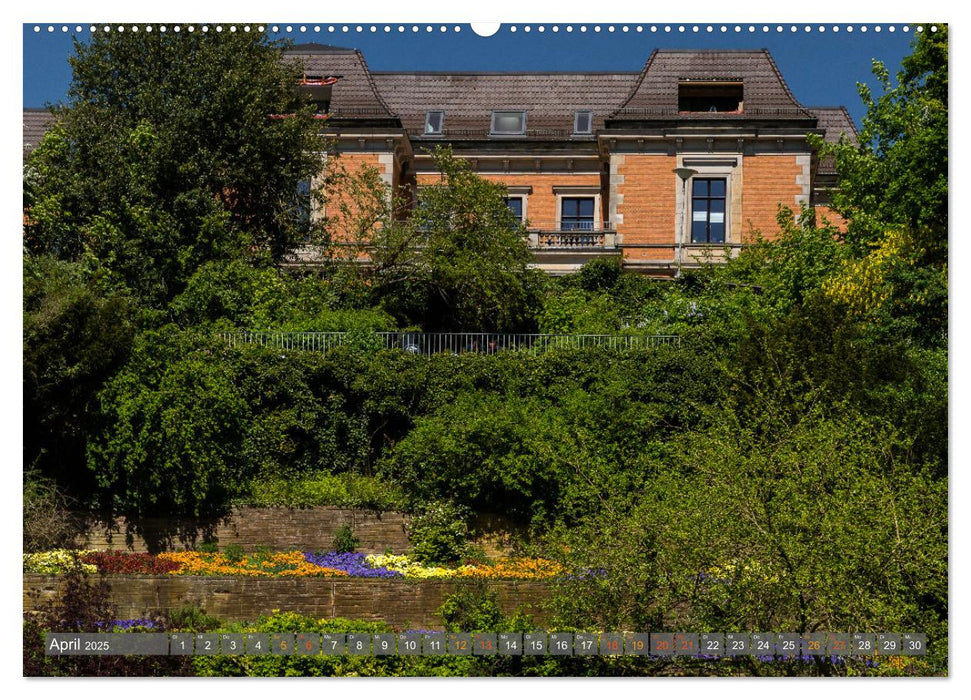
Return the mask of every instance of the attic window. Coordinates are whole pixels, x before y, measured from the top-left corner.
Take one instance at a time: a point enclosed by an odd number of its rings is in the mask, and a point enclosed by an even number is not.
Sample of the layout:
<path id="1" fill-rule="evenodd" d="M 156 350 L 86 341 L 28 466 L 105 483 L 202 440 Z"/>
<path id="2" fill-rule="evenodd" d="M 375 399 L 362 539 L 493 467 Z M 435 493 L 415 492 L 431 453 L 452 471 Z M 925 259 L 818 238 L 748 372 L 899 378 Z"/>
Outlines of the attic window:
<path id="1" fill-rule="evenodd" d="M 743 83 L 739 80 L 701 81 L 693 81 L 683 80 L 678 83 L 679 112 L 720 112 L 737 113 L 743 111 Z"/>
<path id="2" fill-rule="evenodd" d="M 496 135 L 516 135 L 525 134 L 526 114 L 524 111 L 498 111 L 492 112 L 491 129 L 491 134 Z"/>
<path id="3" fill-rule="evenodd" d="M 574 134 L 592 134 L 592 111 L 576 111 L 574 114 Z"/>
<path id="4" fill-rule="evenodd" d="M 305 74 L 297 80 L 297 92 L 315 106 L 315 111 L 319 114 L 324 114 L 328 112 L 333 85 L 338 82 L 338 76 L 310 75 Z"/>
<path id="5" fill-rule="evenodd" d="M 427 135 L 441 135 L 443 132 L 444 111 L 427 111 L 426 115 L 424 133 Z"/>

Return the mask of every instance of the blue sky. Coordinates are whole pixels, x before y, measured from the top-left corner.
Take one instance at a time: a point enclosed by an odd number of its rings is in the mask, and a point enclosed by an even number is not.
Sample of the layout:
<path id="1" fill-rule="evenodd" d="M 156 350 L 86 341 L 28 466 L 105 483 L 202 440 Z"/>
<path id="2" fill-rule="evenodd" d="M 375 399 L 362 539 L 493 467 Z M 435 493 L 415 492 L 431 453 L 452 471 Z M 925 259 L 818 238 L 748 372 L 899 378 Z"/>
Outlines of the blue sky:
<path id="1" fill-rule="evenodd" d="M 437 23 L 429 33 L 423 23 L 416 34 L 409 23 L 401 33 L 395 23 L 386 34 L 383 24 L 375 24 L 376 32 L 369 31 L 373 23 L 305 24 L 306 32 L 300 32 L 301 22 L 281 23 L 272 35 L 301 43 L 309 41 L 359 48 L 373 70 L 487 70 L 510 71 L 549 70 L 638 71 L 653 48 L 768 48 L 798 100 L 808 106 L 845 105 L 859 125 L 864 112 L 855 86 L 859 80 L 876 85 L 870 70 L 872 58 L 881 59 L 894 74 L 909 51 L 913 32 L 905 33 L 902 25 L 868 25 L 826 24 L 824 33 L 819 31 L 820 25 L 769 25 L 769 32 L 763 32 L 764 24 L 732 23 L 721 33 L 721 24 L 715 24 L 710 34 L 706 25 L 650 24 L 559 24 L 555 33 L 552 24 L 538 25 L 503 25 L 493 37 L 479 37 L 466 25 L 449 24 L 445 33 Z M 75 24 L 65 34 L 58 23 L 50 33 L 45 23 L 37 33 L 32 23 L 23 25 L 24 53 L 24 107 L 37 107 L 64 99 L 72 75 L 67 60 L 73 45 Z M 78 36 L 89 37 L 88 24 Z"/>

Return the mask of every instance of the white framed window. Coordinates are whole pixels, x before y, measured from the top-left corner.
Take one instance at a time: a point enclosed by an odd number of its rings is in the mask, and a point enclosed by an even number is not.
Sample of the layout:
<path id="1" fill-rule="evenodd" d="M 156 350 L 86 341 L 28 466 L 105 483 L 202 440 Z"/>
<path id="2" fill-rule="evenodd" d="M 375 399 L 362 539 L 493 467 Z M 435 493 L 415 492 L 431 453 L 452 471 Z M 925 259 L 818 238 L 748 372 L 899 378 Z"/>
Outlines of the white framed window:
<path id="1" fill-rule="evenodd" d="M 574 112 L 574 134 L 592 134 L 592 111 L 586 110 L 579 110 Z"/>
<path id="2" fill-rule="evenodd" d="M 518 135 L 525 134 L 526 128 L 526 111 L 492 111 L 491 128 L 491 135 Z"/>
<path id="3" fill-rule="evenodd" d="M 691 188 L 691 219 L 690 240 L 691 244 L 713 244 L 726 242 L 726 177 L 699 177 L 692 177 Z"/>
<path id="4" fill-rule="evenodd" d="M 426 111 L 424 134 L 429 135 L 440 135 L 443 133 L 444 119 L 444 111 L 438 110 Z"/>
<path id="5" fill-rule="evenodd" d="M 507 186 L 507 193 L 505 199 L 507 206 L 522 224 L 527 221 L 528 209 L 528 198 L 532 191 L 532 186 Z"/>
<path id="6" fill-rule="evenodd" d="M 601 216 L 601 192 L 598 186 L 553 185 L 553 189 L 556 200 L 556 217 L 555 226 L 556 230 L 571 231 L 599 231 L 603 229 L 603 224 Z"/>
<path id="7" fill-rule="evenodd" d="M 677 189 L 676 199 L 677 211 L 683 211 L 685 217 L 678 230 L 683 228 L 682 241 L 684 245 L 714 245 L 739 242 L 741 227 L 740 208 L 741 184 L 741 158 L 737 156 L 714 156 L 686 155 L 679 158 L 679 165 L 697 170 L 683 188 L 680 179 L 674 178 Z"/>

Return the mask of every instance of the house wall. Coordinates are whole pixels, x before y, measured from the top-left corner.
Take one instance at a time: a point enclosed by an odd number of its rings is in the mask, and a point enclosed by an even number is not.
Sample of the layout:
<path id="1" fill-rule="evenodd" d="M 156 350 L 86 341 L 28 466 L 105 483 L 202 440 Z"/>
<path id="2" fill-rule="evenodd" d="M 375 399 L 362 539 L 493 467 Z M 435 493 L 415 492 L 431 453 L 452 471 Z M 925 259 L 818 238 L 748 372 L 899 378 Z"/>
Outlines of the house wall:
<path id="1" fill-rule="evenodd" d="M 828 206 L 824 205 L 816 205 L 814 208 L 817 225 L 831 224 L 836 226 L 840 231 L 845 233 L 847 231 L 848 221 L 834 210 Z"/>
<path id="2" fill-rule="evenodd" d="M 742 190 L 742 223 L 741 242 L 748 242 L 754 229 L 760 231 L 762 236 L 770 240 L 776 238 L 779 232 L 777 221 L 778 208 L 780 204 L 788 207 L 798 214 L 801 205 L 809 202 L 810 182 L 810 154 L 763 154 L 748 156 L 744 159 L 744 178 Z"/>
<path id="3" fill-rule="evenodd" d="M 670 248 L 624 248 L 624 260 L 671 260 L 673 255 L 677 222 L 676 209 L 677 179 L 672 172 L 677 165 L 677 159 L 674 155 L 652 154 L 612 154 L 610 160 L 610 211 L 619 236 L 624 246 L 640 244 L 671 244 Z"/>
<path id="4" fill-rule="evenodd" d="M 352 176 L 366 167 L 372 167 L 378 170 L 382 180 L 394 188 L 399 182 L 399 171 L 393 151 L 374 151 L 370 152 L 343 152 L 329 158 L 328 168 L 343 168 L 347 174 Z M 330 220 L 330 230 L 334 240 L 344 242 L 356 242 L 359 237 L 354 228 L 354 219 L 359 210 L 352 196 L 344 190 L 340 190 L 327 193 L 323 214 Z M 346 205 L 349 214 L 346 218 L 341 211 L 342 205 Z"/>
<path id="5" fill-rule="evenodd" d="M 532 193 L 525 196 L 526 217 L 532 228 L 551 230 L 555 228 L 558 217 L 558 203 L 555 187 L 591 187 L 601 191 L 601 177 L 599 173 L 585 173 L 479 173 L 479 176 L 488 181 L 501 183 L 509 187 L 532 187 Z M 438 174 L 425 172 L 416 174 L 416 179 L 419 186 L 436 184 L 441 180 Z M 599 229 L 603 223 L 602 211 L 598 209 L 595 213 L 598 218 Z"/>

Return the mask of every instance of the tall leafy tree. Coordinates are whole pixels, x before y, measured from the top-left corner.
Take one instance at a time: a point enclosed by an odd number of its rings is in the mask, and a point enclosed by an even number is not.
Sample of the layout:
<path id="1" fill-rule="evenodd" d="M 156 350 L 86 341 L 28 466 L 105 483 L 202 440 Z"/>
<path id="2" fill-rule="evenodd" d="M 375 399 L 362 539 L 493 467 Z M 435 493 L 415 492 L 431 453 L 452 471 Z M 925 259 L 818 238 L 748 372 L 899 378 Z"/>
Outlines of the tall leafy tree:
<path id="1" fill-rule="evenodd" d="M 526 240 L 526 229 L 505 204 L 505 186 L 480 178 L 466 161 L 455 157 L 449 148 L 438 148 L 434 153 L 435 166 L 441 174 L 439 182 L 420 187 L 417 208 L 407 222 L 394 221 L 375 229 L 372 250 L 374 287 L 388 305 L 404 316 L 420 323 L 427 330 L 509 331 L 521 329 L 529 324 L 529 308 L 537 287 L 536 274 L 527 267 L 532 259 Z"/>
<path id="2" fill-rule="evenodd" d="M 67 104 L 53 109 L 59 120 L 30 158 L 25 173 L 25 241 L 28 252 L 50 254 L 65 260 L 93 259 L 150 305 L 161 306 L 177 294 L 195 270 L 206 261 L 250 257 L 276 261 L 306 233 L 306 204 L 297 200 L 298 185 L 320 171 L 322 150 L 310 107 L 301 107 L 294 89 L 300 66 L 283 60 L 283 46 L 258 32 L 132 33 L 97 33 L 89 43 L 76 42 L 71 62 L 74 74 Z"/>
<path id="3" fill-rule="evenodd" d="M 840 190 L 834 197 L 835 207 L 850 219 L 850 240 L 872 244 L 888 228 L 908 228 L 920 246 L 946 258 L 948 187 L 948 28 L 946 24 L 918 26 L 913 43 L 913 52 L 903 60 L 894 85 L 886 67 L 881 61 L 873 61 L 873 71 L 884 93 L 876 99 L 870 87 L 861 83 L 858 90 L 868 110 L 863 121 L 859 149 L 846 141 L 823 148 L 824 152 L 835 154 L 840 179 Z"/>

